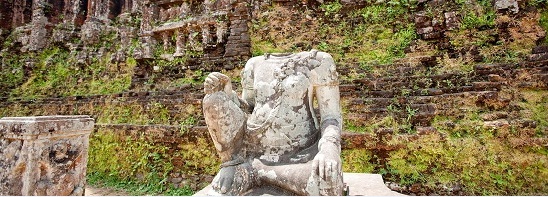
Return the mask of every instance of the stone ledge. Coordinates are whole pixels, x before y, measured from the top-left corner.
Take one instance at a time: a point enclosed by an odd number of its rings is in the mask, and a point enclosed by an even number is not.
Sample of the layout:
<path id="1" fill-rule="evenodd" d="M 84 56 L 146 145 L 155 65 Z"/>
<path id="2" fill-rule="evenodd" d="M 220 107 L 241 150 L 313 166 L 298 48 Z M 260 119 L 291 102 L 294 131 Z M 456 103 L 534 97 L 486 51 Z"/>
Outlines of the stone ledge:
<path id="1" fill-rule="evenodd" d="M 78 115 L 76 116 L 46 116 L 24 117 L 5 117 L 0 119 L 0 131 L 4 138 L 17 139 L 46 139 L 60 137 L 76 136 L 84 134 L 89 134 L 92 132 L 94 125 L 94 119 L 86 115 Z"/>
<path id="2" fill-rule="evenodd" d="M 349 186 L 349 195 L 352 196 L 406 196 L 402 194 L 391 190 L 384 184 L 383 177 L 379 174 L 353 173 L 343 173 L 344 182 Z M 287 194 L 277 188 L 268 186 L 264 186 L 253 190 L 246 195 L 257 196 L 287 196 Z M 207 196 L 208 191 L 211 189 L 211 185 L 209 185 L 204 188 L 192 196 Z"/>

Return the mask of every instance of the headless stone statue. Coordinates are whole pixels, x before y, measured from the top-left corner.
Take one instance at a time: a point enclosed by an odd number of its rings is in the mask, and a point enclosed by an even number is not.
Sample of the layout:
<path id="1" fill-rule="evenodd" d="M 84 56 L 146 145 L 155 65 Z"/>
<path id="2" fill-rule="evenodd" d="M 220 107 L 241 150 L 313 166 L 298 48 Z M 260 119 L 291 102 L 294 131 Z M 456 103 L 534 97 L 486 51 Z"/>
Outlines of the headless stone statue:
<path id="1" fill-rule="evenodd" d="M 234 93 L 229 77 L 220 73 L 211 73 L 204 82 L 204 90 L 206 94 L 203 100 L 204 115 L 209 131 L 222 162 L 221 169 L 213 180 L 210 195 L 244 195 L 252 188 L 263 185 L 276 186 L 297 195 L 342 195 L 343 185 L 340 155 L 340 134 L 342 126 L 338 77 L 333 59 L 328 53 L 313 51 L 293 54 L 268 54 L 249 59 L 242 73 L 242 82 L 243 90 L 241 99 Z M 319 119 L 314 109 L 315 104 L 319 110 Z"/>

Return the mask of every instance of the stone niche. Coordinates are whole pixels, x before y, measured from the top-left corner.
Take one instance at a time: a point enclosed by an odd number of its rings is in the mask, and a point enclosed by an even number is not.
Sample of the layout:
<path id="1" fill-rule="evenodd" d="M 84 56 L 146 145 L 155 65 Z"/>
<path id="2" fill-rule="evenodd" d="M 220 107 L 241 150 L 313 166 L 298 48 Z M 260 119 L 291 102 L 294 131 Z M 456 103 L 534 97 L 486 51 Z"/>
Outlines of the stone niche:
<path id="1" fill-rule="evenodd" d="M 88 116 L 43 116 L 41 117 L 5 117 L 0 120 L 0 195 L 4 196 L 37 195 L 43 196 L 48 195 L 62 196 L 73 195 L 84 196 L 86 170 L 88 156 L 89 138 L 94 126 L 94 120 Z"/>
<path id="2" fill-rule="evenodd" d="M 141 38 L 144 42 L 144 46 L 153 46 L 157 41 L 166 54 L 174 57 L 183 56 L 191 51 L 194 54 L 206 54 L 210 57 L 248 57 L 250 54 L 250 42 L 247 24 L 250 18 L 250 13 L 245 0 L 218 0 L 214 1 L 210 0 L 199 1 L 183 0 L 151 0 L 147 2 L 143 8 L 143 18 L 141 26 Z M 153 55 L 150 54 L 144 54 L 149 58 Z M 145 51 L 151 51 L 151 49 L 145 49 Z"/>

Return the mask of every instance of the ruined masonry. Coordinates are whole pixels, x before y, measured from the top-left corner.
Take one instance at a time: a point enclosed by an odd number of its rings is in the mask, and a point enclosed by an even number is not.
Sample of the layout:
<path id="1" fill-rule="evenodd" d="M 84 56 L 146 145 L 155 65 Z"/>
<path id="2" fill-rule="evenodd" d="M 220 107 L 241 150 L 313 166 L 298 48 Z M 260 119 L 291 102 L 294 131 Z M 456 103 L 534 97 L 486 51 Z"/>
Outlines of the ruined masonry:
<path id="1" fill-rule="evenodd" d="M 190 53 L 201 61 L 222 65 L 227 61 L 250 58 L 250 41 L 247 24 L 250 20 L 250 11 L 245 0 L 208 0 L 200 1 L 178 0 L 147 0 L 143 1 L 123 0 L 0 0 L 0 38 L 7 35 L 11 32 L 15 32 L 14 44 L 21 46 L 20 52 L 39 51 L 53 44 L 60 45 L 66 45 L 80 59 L 84 60 L 88 57 L 103 56 L 102 52 L 96 52 L 95 46 L 101 42 L 101 37 L 105 37 L 109 32 L 116 35 L 122 45 L 114 60 L 122 62 L 132 55 L 135 59 L 155 59 L 154 52 L 163 49 L 162 58 L 171 59 Z M 133 39 L 138 41 L 138 47 L 131 55 L 127 52 Z M 75 44 L 74 40 L 82 40 Z"/>
<path id="2" fill-rule="evenodd" d="M 17 196 L 21 195 L 60 196 L 75 195 L 79 196 L 84 195 L 85 179 L 88 155 L 89 138 L 94 126 L 94 120 L 88 116 L 82 115 L 78 116 L 52 116 L 30 117 L 5 117 L 0 120 L 0 195 Z"/>

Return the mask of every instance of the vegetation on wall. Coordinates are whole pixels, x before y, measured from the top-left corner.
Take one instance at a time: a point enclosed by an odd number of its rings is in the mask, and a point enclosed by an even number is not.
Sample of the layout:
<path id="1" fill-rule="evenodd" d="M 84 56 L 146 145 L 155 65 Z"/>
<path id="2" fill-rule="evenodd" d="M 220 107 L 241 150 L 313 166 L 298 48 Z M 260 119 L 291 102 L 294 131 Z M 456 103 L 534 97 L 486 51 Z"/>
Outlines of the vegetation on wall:
<path id="1" fill-rule="evenodd" d="M 126 64 L 116 64 L 110 62 L 110 55 L 104 56 L 99 59 L 93 59 L 88 63 L 78 63 L 78 59 L 66 49 L 57 47 L 51 47 L 40 52 L 21 55 L 12 55 L 2 54 L 10 57 L 3 59 L 3 67 L 8 67 L 11 72 L 2 72 L 3 77 L 0 83 L 5 90 L 1 95 L 16 98 L 32 99 L 50 97 L 60 97 L 80 95 L 81 96 L 116 93 L 124 91 L 129 88 L 135 64 L 128 60 Z"/>
<path id="2" fill-rule="evenodd" d="M 364 1 L 362 5 L 353 7 L 336 0 L 322 2 L 317 6 L 285 6 L 276 3 L 254 13 L 250 28 L 253 55 L 277 52 L 296 52 L 315 48 L 332 54 L 340 70 L 342 83 L 349 83 L 367 76 L 386 77 L 398 77 L 394 65 L 404 64 L 412 68 L 421 57 L 434 57 L 432 64 L 407 74 L 415 76 L 409 83 L 396 87 L 380 87 L 393 93 L 388 104 L 382 107 L 384 114 L 363 121 L 349 117 L 368 107 L 377 104 L 361 95 L 355 97 L 365 100 L 362 106 L 354 107 L 351 100 L 343 100 L 344 131 L 371 135 L 376 140 L 364 142 L 365 148 L 345 149 L 342 153 L 344 171 L 379 173 L 387 180 L 397 184 L 416 194 L 480 195 L 545 195 L 548 191 L 544 180 L 548 180 L 548 150 L 545 143 L 548 132 L 548 95 L 546 90 L 508 88 L 518 93 L 512 94 L 511 104 L 503 106 L 499 103 L 482 107 L 475 98 L 448 99 L 458 104 L 437 114 L 430 123 L 436 130 L 431 132 L 418 132 L 418 124 L 413 122 L 420 112 L 408 103 L 411 97 L 428 96 L 430 89 L 454 89 L 471 84 L 475 66 L 479 64 L 524 62 L 534 46 L 548 43 L 545 33 L 548 29 L 548 11 L 545 0 L 522 1 L 519 15 L 497 12 L 490 0 L 471 1 L 467 0 L 446 1 L 435 5 L 404 0 Z M 193 175 L 213 175 L 218 171 L 219 161 L 210 142 L 194 134 L 188 127 L 199 124 L 201 111 L 199 104 L 174 104 L 163 99 L 135 100 L 130 101 L 102 98 L 104 102 L 86 106 L 75 105 L 72 114 L 86 113 L 94 116 L 98 124 L 162 125 L 181 126 L 177 137 L 187 141 L 167 144 L 151 134 L 130 134 L 101 128 L 91 136 L 88 175 L 88 183 L 127 188 L 140 194 L 190 195 L 195 188 L 189 186 L 193 180 L 176 188 L 170 181 L 174 174 Z M 1 51 L 0 96 L 13 100 L 21 99 L 32 102 L 36 99 L 74 96 L 113 95 L 128 91 L 160 91 L 200 85 L 208 73 L 201 69 L 188 69 L 191 57 L 202 56 L 203 52 L 189 51 L 182 57 L 171 57 L 175 49 L 164 50 L 160 43 L 154 47 L 154 60 L 136 60 L 129 56 L 139 47 L 139 40 L 133 39 L 127 49 L 125 61 L 119 62 L 113 60 L 121 46 L 118 35 L 108 31 L 100 34 L 99 41 L 91 47 L 89 57 L 79 58 L 64 46 L 54 45 L 37 52 L 17 53 L 7 50 Z M 442 20 L 446 11 L 455 11 L 459 22 L 457 27 L 443 31 L 444 40 L 421 39 L 413 18 L 419 12 L 435 20 Z M 0 107 L 0 116 L 48 115 L 63 110 L 50 108 L 36 109 L 20 102 L 12 105 Z M 514 122 L 498 127 L 487 126 L 483 117 L 497 112 L 504 112 L 515 121 L 526 121 L 536 126 L 532 128 Z M 148 69 L 142 86 L 130 87 L 140 69 Z M 13 36 L 8 36 L 2 45 L 4 49 L 18 48 Z M 239 68 L 225 71 L 235 82 L 239 81 Z M 434 80 L 449 75 L 454 77 Z M 74 43 L 83 42 L 75 38 Z"/>
<path id="3" fill-rule="evenodd" d="M 152 139 L 154 138 L 143 133 L 127 135 L 122 135 L 121 133 L 106 129 L 101 129 L 91 135 L 88 168 L 89 178 L 93 184 L 105 184 L 108 186 L 116 186 L 127 189 L 131 189 L 138 186 L 138 189 L 132 191 L 137 194 L 190 195 L 194 191 L 187 185 L 183 187 L 176 187 L 170 182 L 171 178 L 180 178 L 171 176 L 174 174 L 180 174 L 183 176 L 193 176 L 201 174 L 213 175 L 218 171 L 219 161 L 214 150 L 209 145 L 205 139 L 198 138 L 193 141 L 186 141 L 174 146 Z M 190 139 L 184 137 L 180 139 Z"/>
<path id="4" fill-rule="evenodd" d="M 253 20 L 251 28 L 252 52 L 254 56 L 265 53 L 282 52 L 295 52 L 314 48 L 320 50 L 329 52 L 341 66 L 353 64 L 368 68 L 373 64 L 385 64 L 390 63 L 396 58 L 404 57 L 404 50 L 417 36 L 412 22 L 405 17 L 410 11 L 414 4 L 406 1 L 392 0 L 388 3 L 374 4 L 348 13 L 341 13 L 342 6 L 339 1 L 330 2 L 320 5 L 323 15 L 311 9 L 292 10 L 282 6 L 274 5 L 267 11 L 259 13 Z M 287 20 L 299 24 L 307 24 L 303 26 L 287 24 Z"/>

